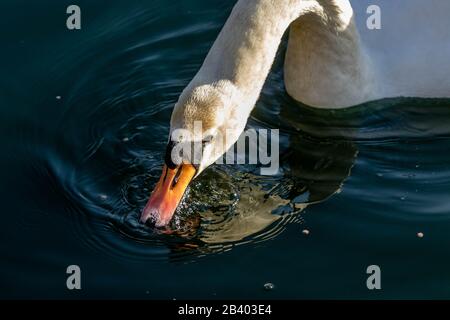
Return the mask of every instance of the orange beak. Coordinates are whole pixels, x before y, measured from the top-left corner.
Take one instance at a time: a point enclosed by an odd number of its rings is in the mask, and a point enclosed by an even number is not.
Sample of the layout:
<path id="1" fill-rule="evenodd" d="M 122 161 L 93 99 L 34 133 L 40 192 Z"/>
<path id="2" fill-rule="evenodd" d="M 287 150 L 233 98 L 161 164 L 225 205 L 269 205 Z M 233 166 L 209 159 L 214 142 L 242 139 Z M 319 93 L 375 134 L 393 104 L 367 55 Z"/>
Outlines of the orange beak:
<path id="1" fill-rule="evenodd" d="M 162 174 L 160 179 L 151 195 L 149 200 L 141 215 L 141 222 L 145 223 L 149 218 L 154 222 L 156 227 L 161 227 L 165 226 L 169 223 L 187 188 L 196 173 L 196 168 L 190 164 L 183 164 L 172 168 L 170 168 L 164 165 Z"/>

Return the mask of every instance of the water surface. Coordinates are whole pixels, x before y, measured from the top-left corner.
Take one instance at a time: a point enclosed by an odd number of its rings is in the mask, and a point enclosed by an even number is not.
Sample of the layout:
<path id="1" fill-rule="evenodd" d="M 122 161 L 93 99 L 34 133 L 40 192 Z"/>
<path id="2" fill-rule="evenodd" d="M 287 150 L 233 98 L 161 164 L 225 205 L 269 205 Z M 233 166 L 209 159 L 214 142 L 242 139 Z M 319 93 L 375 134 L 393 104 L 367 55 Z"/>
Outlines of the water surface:
<path id="1" fill-rule="evenodd" d="M 265 87 L 248 124 L 249 128 L 281 128 L 281 170 L 277 176 L 261 176 L 257 166 L 216 165 L 206 170 L 193 184 L 172 224 L 174 234 L 163 234 L 138 223 L 139 214 L 159 176 L 168 133 L 171 110 L 179 95 L 198 69 L 230 11 L 234 1 L 77 1 L 82 10 L 82 31 L 67 31 L 65 10 L 70 1 L 47 1 L 32 3 L 21 1 L 5 1 L 0 5 L 2 50 L 0 54 L 0 114 L 2 229 L 0 233 L 0 275 L 1 298 L 165 298 L 448 298 L 450 294 L 449 230 L 450 226 L 450 101 L 427 99 L 386 99 L 341 111 L 315 110 L 295 102 L 286 94 L 283 83 L 283 44 Z M 66 266 L 78 264 L 82 271 L 82 291 L 75 292 L 66 290 Z M 366 267 L 373 263 L 382 268 L 382 290 L 375 292 L 366 289 Z M 266 291 L 262 288 L 267 281 L 275 284 L 275 290 Z M 417 238 L 417 232 L 424 232 L 424 238 Z"/>

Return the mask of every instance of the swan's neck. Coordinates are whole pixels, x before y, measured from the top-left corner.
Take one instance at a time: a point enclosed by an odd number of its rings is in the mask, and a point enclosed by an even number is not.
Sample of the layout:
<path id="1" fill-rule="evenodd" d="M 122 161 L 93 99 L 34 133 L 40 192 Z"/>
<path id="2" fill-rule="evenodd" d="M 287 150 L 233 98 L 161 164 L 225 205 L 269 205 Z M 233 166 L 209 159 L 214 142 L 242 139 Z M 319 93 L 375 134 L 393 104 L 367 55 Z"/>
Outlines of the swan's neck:
<path id="1" fill-rule="evenodd" d="M 347 0 L 321 1 L 322 5 L 314 10 L 303 15 L 291 25 L 285 63 L 285 82 L 288 93 L 295 99 L 311 106 L 333 108 L 338 108 L 356 105 L 374 99 L 378 93 L 377 81 L 371 61 L 361 44 L 359 33 L 355 25 L 352 8 Z"/>
<path id="2" fill-rule="evenodd" d="M 325 37 L 322 41 L 330 41 L 327 51 L 316 61 L 298 60 L 289 62 L 293 64 L 285 67 L 295 69 L 295 65 L 317 63 L 323 68 L 330 64 L 343 65 L 336 61 L 337 54 L 350 62 L 350 58 L 344 56 L 352 56 L 356 48 L 359 56 L 358 44 L 359 39 L 352 20 L 353 13 L 348 0 L 286 0 L 280 1 L 258 0 L 239 0 L 206 58 L 199 72 L 192 82 L 190 86 L 217 82 L 223 80 L 230 81 L 239 92 L 239 96 L 245 101 L 239 105 L 250 112 L 259 96 L 261 90 L 274 60 L 280 43 L 284 33 L 295 20 L 300 21 L 302 17 L 309 17 L 322 22 L 314 24 L 309 24 L 309 27 L 322 29 L 318 34 Z M 303 53 L 304 58 L 319 52 L 311 45 L 302 47 L 310 51 Z M 341 74 L 354 73 L 359 67 L 345 65 L 348 70 L 342 70 Z M 344 35 L 350 40 L 341 45 L 336 36 L 337 31 L 341 32 L 338 37 Z M 293 76 L 286 80 L 304 81 L 310 74 L 297 79 Z M 305 70 L 320 75 L 323 70 Z M 303 100 L 293 92 L 289 92 L 295 99 Z M 353 61 L 359 64 L 359 57 Z M 328 55 L 335 50 L 336 55 Z M 305 39 L 294 39 L 290 40 L 301 41 Z M 346 31 L 348 25 L 353 27 Z M 314 64 L 309 66 L 314 69 Z"/>

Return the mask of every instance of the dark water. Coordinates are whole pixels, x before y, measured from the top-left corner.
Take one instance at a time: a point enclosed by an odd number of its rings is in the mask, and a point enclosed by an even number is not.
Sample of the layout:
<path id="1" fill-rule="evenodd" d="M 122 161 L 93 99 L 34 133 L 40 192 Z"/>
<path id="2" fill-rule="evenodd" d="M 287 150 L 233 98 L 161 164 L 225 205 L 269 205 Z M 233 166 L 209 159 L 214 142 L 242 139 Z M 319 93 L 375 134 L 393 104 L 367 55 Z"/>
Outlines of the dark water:
<path id="1" fill-rule="evenodd" d="M 338 112 L 313 110 L 292 101 L 285 92 L 282 80 L 283 46 L 249 124 L 252 128 L 281 128 L 281 170 L 278 176 L 260 177 L 258 168 L 247 166 L 212 166 L 195 181 L 173 223 L 174 234 L 161 234 L 138 223 L 138 217 L 160 173 L 171 110 L 181 91 L 197 71 L 235 1 L 136 1 L 76 1 L 82 10 L 82 31 L 67 31 L 65 9 L 72 1 L 14 1 L 1 2 L 0 100 L 1 168 L 0 297 L 9 298 L 278 298 L 450 298 L 450 101 L 438 100 L 396 99 L 380 101 Z M 380 265 L 382 272 L 382 290 L 373 292 L 366 289 L 366 267 L 372 264 Z M 82 272 L 82 291 L 66 290 L 66 267 L 73 264 L 80 265 Z M 275 283 L 275 290 L 264 291 L 265 282 Z"/>

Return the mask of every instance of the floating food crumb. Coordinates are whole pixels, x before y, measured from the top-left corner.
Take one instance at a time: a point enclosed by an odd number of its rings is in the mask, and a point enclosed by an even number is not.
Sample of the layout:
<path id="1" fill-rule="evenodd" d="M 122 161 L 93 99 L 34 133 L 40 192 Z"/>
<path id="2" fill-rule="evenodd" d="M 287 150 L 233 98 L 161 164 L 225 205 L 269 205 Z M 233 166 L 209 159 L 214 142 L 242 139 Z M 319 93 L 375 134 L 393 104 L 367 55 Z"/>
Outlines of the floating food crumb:
<path id="1" fill-rule="evenodd" d="M 57 95 L 59 96 L 56 96 L 56 99 L 59 100 L 61 99 L 61 96 Z"/>
<path id="2" fill-rule="evenodd" d="M 305 235 L 309 235 L 310 233 L 311 232 L 307 229 L 305 229 L 301 232 Z"/>
<path id="3" fill-rule="evenodd" d="M 130 138 L 126 137 L 122 139 L 123 142 L 127 142 L 130 140 L 128 139 Z"/>
<path id="4" fill-rule="evenodd" d="M 422 238 L 424 237 L 424 234 L 422 232 L 418 232 L 417 235 L 417 237 Z"/>
<path id="5" fill-rule="evenodd" d="M 265 283 L 264 285 L 264 289 L 268 291 L 273 290 L 275 288 L 274 284 L 269 282 L 270 283 Z"/>

